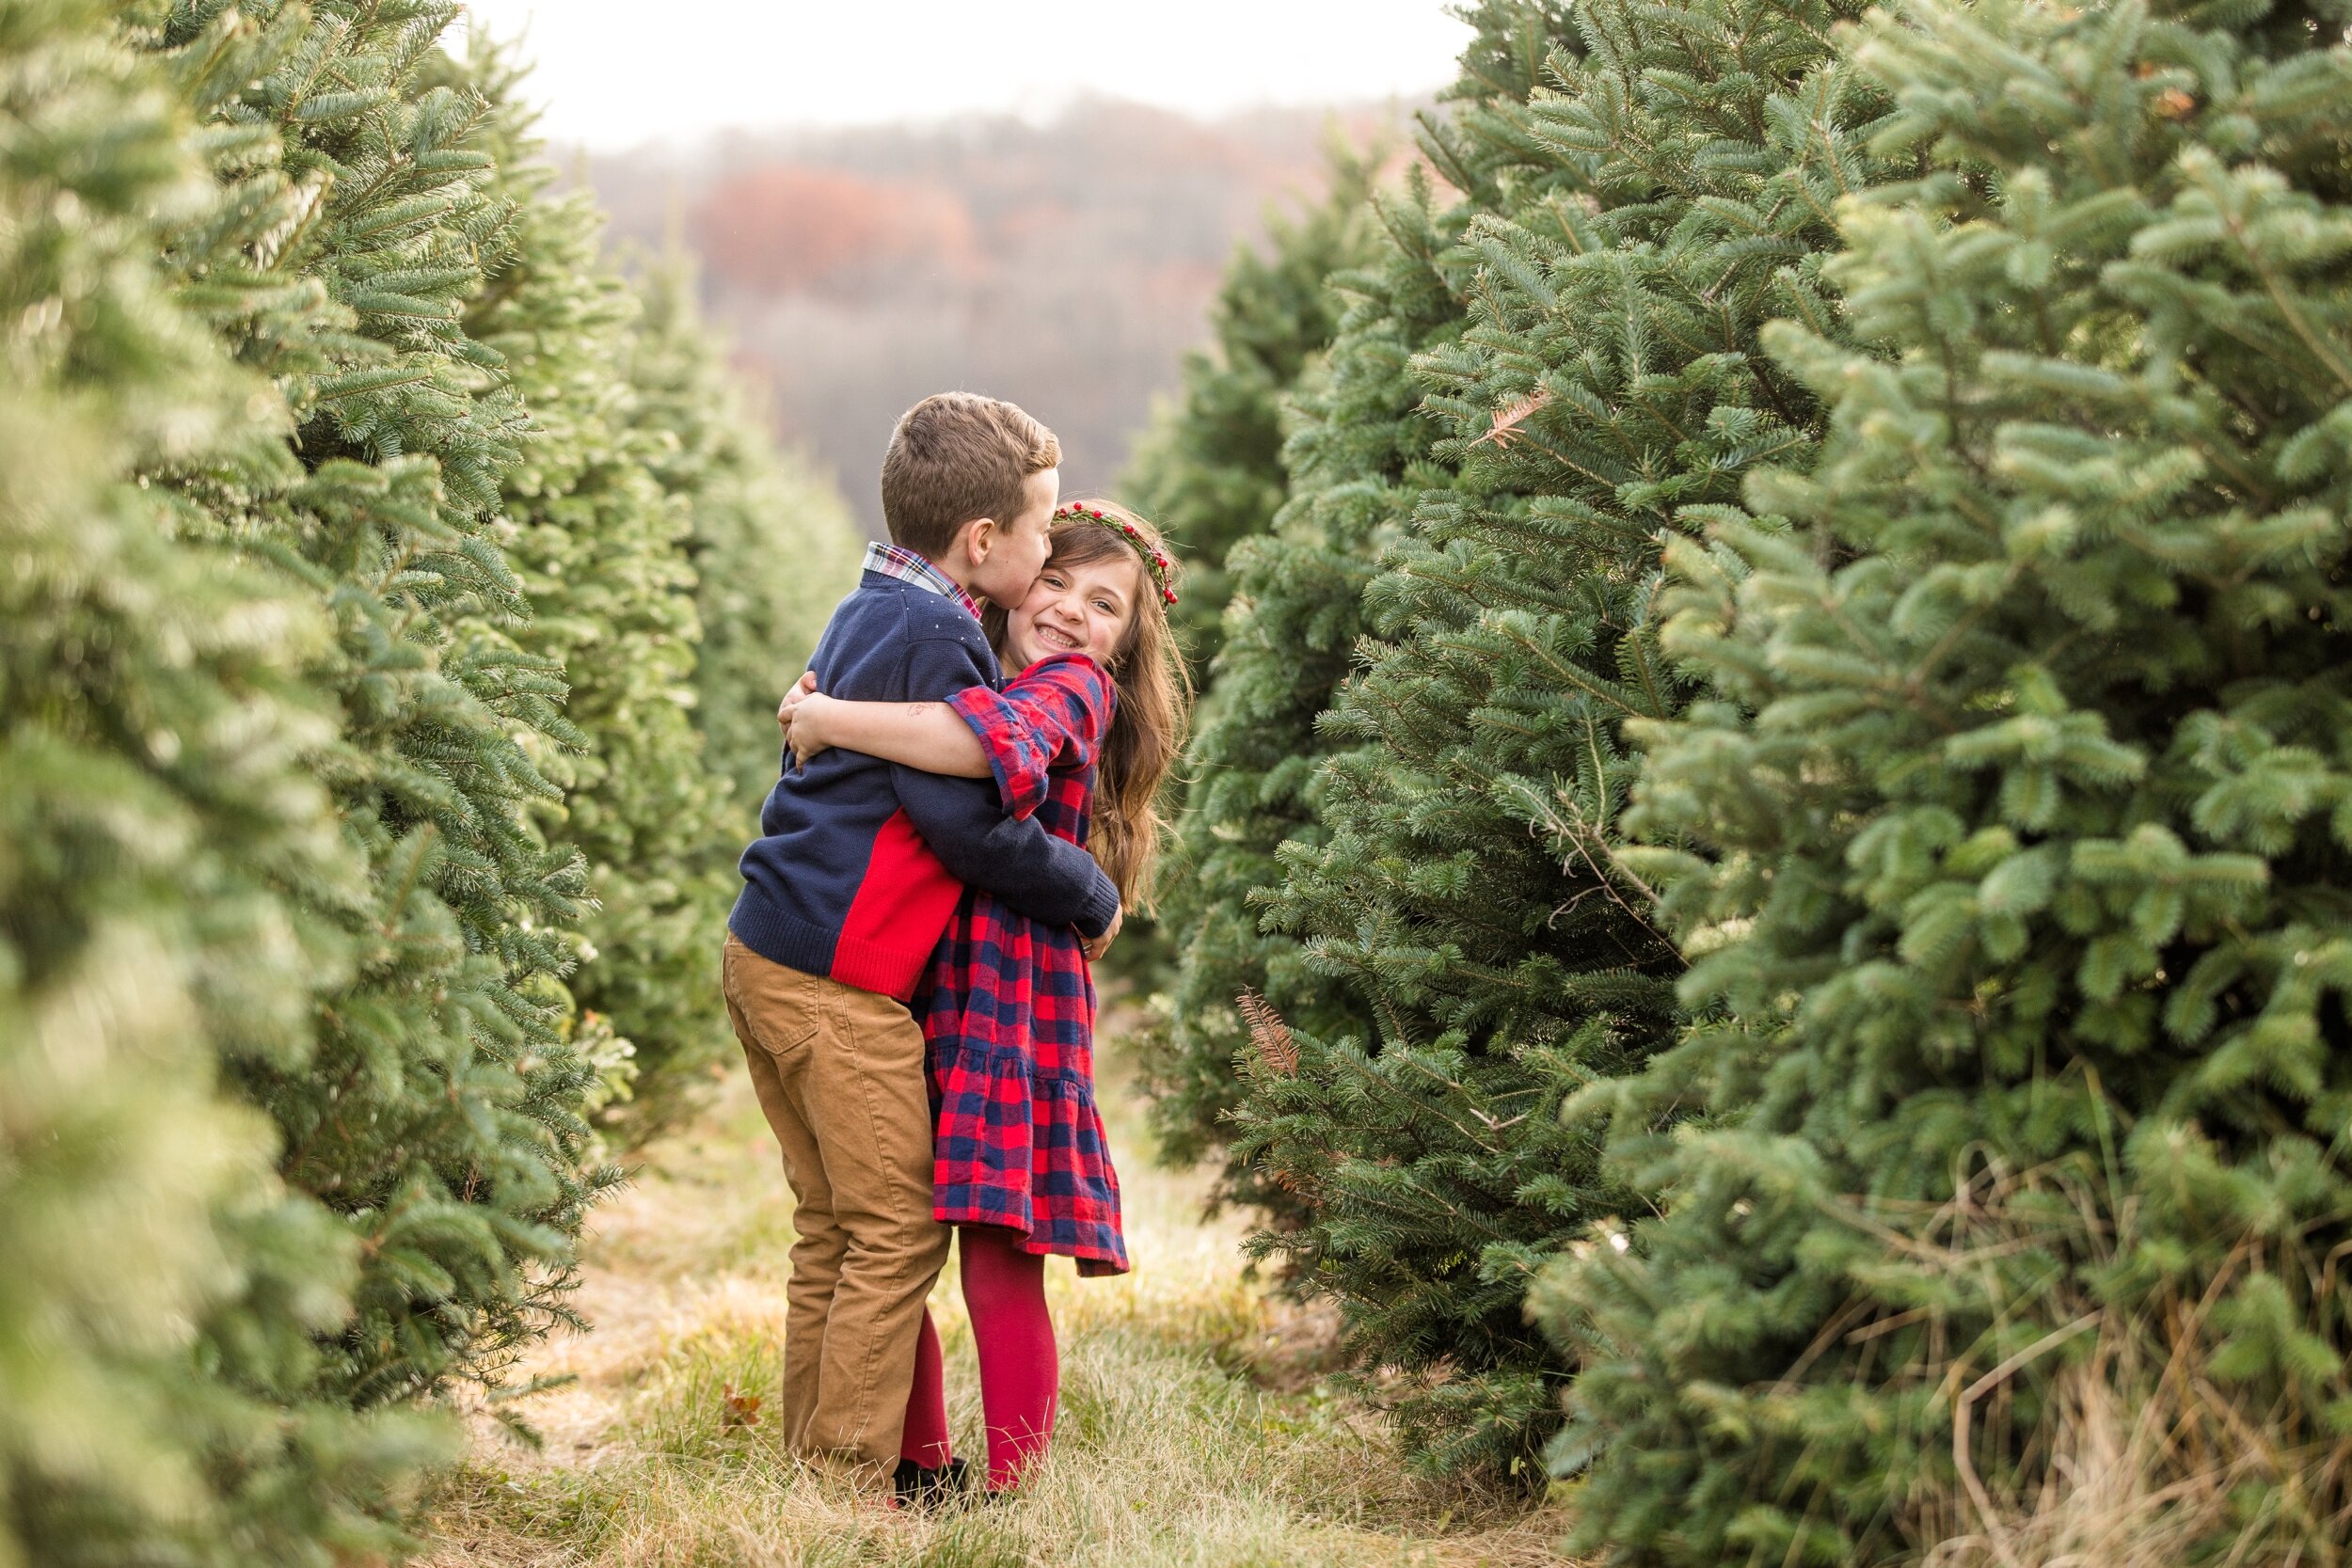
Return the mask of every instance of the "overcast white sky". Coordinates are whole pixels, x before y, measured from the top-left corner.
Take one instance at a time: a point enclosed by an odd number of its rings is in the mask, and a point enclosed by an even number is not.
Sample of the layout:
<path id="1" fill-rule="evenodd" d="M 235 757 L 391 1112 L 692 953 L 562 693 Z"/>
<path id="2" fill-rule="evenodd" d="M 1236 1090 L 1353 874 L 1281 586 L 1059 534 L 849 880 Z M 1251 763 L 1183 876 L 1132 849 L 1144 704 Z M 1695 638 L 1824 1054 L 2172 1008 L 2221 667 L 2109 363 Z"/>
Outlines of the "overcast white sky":
<path id="1" fill-rule="evenodd" d="M 1307 104 L 1420 94 L 1446 83 L 1469 29 L 1444 13 L 1444 0 L 471 0 L 470 11 L 502 38 L 523 34 L 548 135 L 602 150 L 695 136 L 719 128 L 855 124 L 1008 110 L 1043 118 L 1078 94 L 1101 93 L 1208 115 L 1258 103 Z"/>

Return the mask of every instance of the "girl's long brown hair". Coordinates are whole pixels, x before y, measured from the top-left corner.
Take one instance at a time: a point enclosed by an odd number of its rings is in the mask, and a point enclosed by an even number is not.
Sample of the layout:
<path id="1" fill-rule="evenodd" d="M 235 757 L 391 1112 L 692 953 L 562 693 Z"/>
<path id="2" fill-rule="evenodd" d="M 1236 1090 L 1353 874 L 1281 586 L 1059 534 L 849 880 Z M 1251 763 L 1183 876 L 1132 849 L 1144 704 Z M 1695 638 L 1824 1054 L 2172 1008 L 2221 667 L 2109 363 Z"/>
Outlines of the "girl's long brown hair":
<path id="1" fill-rule="evenodd" d="M 1089 849 L 1119 889 L 1123 906 L 1148 913 L 1152 908 L 1152 878 L 1167 825 L 1159 805 L 1160 786 L 1183 749 L 1192 698 L 1189 675 L 1172 639 L 1164 600 L 1142 554 L 1116 524 L 1131 524 L 1148 547 L 1156 548 L 1170 561 L 1168 587 L 1176 587 L 1179 570 L 1156 526 L 1112 501 L 1091 499 L 1064 504 L 1101 514 L 1111 525 L 1084 515 L 1054 523 L 1048 565 L 1073 566 L 1123 557 L 1136 565 L 1136 612 L 1108 666 L 1118 694 L 1114 718 L 1099 759 Z M 984 619 L 990 638 L 1001 648 L 1009 616 L 992 606 Z"/>

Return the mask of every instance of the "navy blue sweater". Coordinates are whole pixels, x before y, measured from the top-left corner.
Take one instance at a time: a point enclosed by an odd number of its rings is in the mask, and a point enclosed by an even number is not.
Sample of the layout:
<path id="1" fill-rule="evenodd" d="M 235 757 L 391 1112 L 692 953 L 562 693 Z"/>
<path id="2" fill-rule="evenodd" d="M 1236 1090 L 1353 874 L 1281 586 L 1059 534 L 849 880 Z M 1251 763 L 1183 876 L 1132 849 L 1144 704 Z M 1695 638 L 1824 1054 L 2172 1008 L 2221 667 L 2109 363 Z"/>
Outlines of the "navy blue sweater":
<path id="1" fill-rule="evenodd" d="M 761 836 L 747 848 L 739 866 L 746 883 L 730 915 L 730 929 L 751 949 L 782 965 L 901 999 L 909 997 L 967 883 L 988 891 L 1023 914 L 1092 937 L 1108 929 L 1120 904 L 1115 886 L 1083 847 L 1050 835 L 1035 819 L 1009 820 L 992 781 L 932 775 L 836 747 L 783 774 L 762 808 Z M 822 692 L 850 701 L 939 702 L 975 685 L 1001 683 L 1001 669 L 977 622 L 961 605 L 920 586 L 870 571 L 834 611 L 810 661 Z"/>

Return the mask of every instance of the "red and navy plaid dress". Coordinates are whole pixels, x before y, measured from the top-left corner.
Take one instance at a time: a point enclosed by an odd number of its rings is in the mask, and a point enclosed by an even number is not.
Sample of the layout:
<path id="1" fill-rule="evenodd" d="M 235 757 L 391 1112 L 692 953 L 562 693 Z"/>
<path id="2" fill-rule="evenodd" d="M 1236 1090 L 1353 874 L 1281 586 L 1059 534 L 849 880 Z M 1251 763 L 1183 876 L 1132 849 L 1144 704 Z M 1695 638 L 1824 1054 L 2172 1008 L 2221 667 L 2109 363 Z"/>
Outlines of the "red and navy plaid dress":
<path id="1" fill-rule="evenodd" d="M 1121 1228 L 1120 1190 L 1095 1100 L 1091 1045 L 1097 1003 L 1089 966 L 1073 928 L 1042 927 L 978 889 L 967 889 L 914 1001 L 926 1033 L 935 1119 L 934 1215 L 941 1223 L 998 1225 L 1024 1233 L 1026 1252 L 1073 1256 L 1083 1275 L 1123 1274 L 1129 1267 Z M 981 741 L 1009 811 L 1035 815 L 1050 833 L 1082 845 L 1088 836 L 1097 756 L 1113 714 L 1113 686 L 1093 660 L 1074 652 L 1041 658 L 998 692 L 976 686 L 949 699 Z"/>

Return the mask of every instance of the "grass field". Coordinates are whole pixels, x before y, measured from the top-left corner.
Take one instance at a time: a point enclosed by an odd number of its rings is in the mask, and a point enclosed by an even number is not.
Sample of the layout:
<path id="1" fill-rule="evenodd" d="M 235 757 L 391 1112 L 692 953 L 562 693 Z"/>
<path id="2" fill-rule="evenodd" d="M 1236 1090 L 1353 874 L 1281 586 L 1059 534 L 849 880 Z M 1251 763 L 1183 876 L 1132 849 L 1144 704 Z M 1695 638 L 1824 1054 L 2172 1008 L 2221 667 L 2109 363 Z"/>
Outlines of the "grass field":
<path id="1" fill-rule="evenodd" d="M 1315 1349 L 1327 1336 L 1320 1320 L 1267 1301 L 1242 1275 L 1235 1222 L 1200 1223 L 1201 1182 L 1151 1165 L 1131 1106 L 1109 1103 L 1136 1271 L 1121 1279 L 1080 1281 L 1061 1259 L 1049 1266 L 1049 1286 L 1063 1348 L 1064 1389 L 1054 1456 L 1014 1503 L 937 1518 L 893 1513 L 786 1459 L 752 1399 L 772 1407 L 780 1357 L 790 1206 L 770 1136 L 739 1073 L 696 1125 L 649 1148 L 636 1184 L 602 1211 L 592 1227 L 580 1305 L 597 1327 L 548 1347 L 530 1370 L 578 1380 L 528 1401 L 523 1412 L 546 1441 L 535 1454 L 481 1422 L 469 1462 L 443 1493 L 432 1519 L 432 1568 L 1250 1568 L 1554 1563 L 1565 1519 L 1513 1497 L 1421 1482 L 1407 1472 L 1374 1419 L 1319 1385 Z M 958 1451 L 977 1455 L 980 1419 L 970 1335 L 950 1278 L 932 1299 L 945 1337 Z"/>

